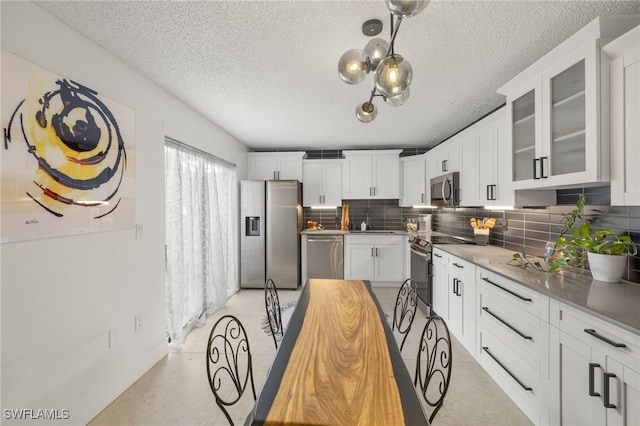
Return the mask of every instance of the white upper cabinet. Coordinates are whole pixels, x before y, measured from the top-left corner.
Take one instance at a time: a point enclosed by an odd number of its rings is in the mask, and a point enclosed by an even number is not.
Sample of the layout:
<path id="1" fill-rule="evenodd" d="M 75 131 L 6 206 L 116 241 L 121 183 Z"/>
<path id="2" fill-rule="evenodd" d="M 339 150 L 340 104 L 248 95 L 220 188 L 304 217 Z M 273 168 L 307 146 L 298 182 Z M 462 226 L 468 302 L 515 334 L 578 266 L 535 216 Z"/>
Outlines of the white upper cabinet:
<path id="1" fill-rule="evenodd" d="M 302 168 L 302 162 L 305 152 L 302 151 L 298 152 L 254 152 L 248 153 L 248 159 L 249 179 L 254 180 L 297 180 L 302 181 L 303 177 Z"/>
<path id="2" fill-rule="evenodd" d="M 342 195 L 344 199 L 400 199 L 399 173 L 400 165 L 399 155 L 402 150 L 364 150 L 362 151 L 342 151 L 345 158 L 343 166 L 343 186 Z"/>
<path id="3" fill-rule="evenodd" d="M 303 160 L 303 180 L 304 184 L 303 197 L 303 205 L 306 207 L 319 206 L 340 206 L 342 203 L 342 160 Z"/>
<path id="4" fill-rule="evenodd" d="M 479 206 L 487 204 L 481 197 L 479 174 L 483 172 L 488 172 L 492 173 L 494 171 L 490 170 L 495 159 L 491 158 L 491 164 L 482 164 L 479 160 L 479 146 L 473 126 L 465 130 L 465 135 L 460 141 L 460 161 L 461 165 L 460 180 L 460 206 Z"/>
<path id="5" fill-rule="evenodd" d="M 430 186 L 427 181 L 427 159 L 425 154 L 417 155 L 400 158 L 401 173 L 402 177 L 401 185 L 400 206 L 428 206 L 430 202 Z"/>
<path id="6" fill-rule="evenodd" d="M 435 167 L 429 168 L 428 179 L 439 176 L 447 173 L 459 171 L 461 170 L 460 151 L 460 135 L 454 135 L 453 137 L 445 141 L 428 152 L 427 155 L 434 160 Z"/>
<path id="7" fill-rule="evenodd" d="M 640 205 L 640 138 L 640 25 L 612 42 L 606 45 L 602 50 L 611 58 L 610 69 L 611 144 L 611 205 Z"/>
<path id="8" fill-rule="evenodd" d="M 507 106 L 512 135 L 512 177 L 514 189 L 524 189 L 605 183 L 609 181 L 609 111 L 607 102 L 601 91 L 608 86 L 608 66 L 602 67 L 600 45 L 604 38 L 616 36 L 634 26 L 637 16 L 598 18 L 579 31 L 498 90 L 498 92 L 507 96 Z"/>

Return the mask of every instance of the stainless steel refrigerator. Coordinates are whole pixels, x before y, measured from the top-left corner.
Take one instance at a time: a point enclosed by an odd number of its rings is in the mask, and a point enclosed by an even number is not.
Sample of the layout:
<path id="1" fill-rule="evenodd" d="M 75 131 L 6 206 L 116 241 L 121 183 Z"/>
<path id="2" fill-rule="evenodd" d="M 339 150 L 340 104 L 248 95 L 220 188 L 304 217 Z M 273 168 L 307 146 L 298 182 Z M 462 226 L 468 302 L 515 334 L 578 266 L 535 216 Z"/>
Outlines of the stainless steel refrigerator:
<path id="1" fill-rule="evenodd" d="M 267 181 L 244 180 L 241 184 L 241 265 L 240 280 L 242 288 L 263 288 L 267 278 L 273 279 L 277 287 L 293 289 L 299 287 L 301 274 L 300 267 L 300 232 L 303 228 L 301 185 L 297 180 Z"/>

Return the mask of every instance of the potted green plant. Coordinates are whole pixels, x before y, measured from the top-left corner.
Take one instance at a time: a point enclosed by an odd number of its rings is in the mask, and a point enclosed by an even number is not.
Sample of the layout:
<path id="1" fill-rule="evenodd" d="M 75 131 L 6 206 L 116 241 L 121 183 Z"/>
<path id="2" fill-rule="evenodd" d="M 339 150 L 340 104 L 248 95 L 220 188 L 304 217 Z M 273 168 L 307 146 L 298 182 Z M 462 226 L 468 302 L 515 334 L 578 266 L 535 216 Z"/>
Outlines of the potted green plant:
<path id="1" fill-rule="evenodd" d="M 586 200 L 585 194 L 581 194 L 576 204 L 576 208 L 569 213 L 563 216 L 564 225 L 561 234 L 555 239 L 558 250 L 556 258 L 551 262 L 550 270 L 563 266 L 567 266 L 575 268 L 583 268 L 585 259 L 588 259 L 590 270 L 595 280 L 607 282 L 619 282 L 627 262 L 627 257 L 637 254 L 637 246 L 628 235 L 617 235 L 611 229 L 603 228 L 592 231 L 590 223 L 583 218 L 583 211 Z"/>

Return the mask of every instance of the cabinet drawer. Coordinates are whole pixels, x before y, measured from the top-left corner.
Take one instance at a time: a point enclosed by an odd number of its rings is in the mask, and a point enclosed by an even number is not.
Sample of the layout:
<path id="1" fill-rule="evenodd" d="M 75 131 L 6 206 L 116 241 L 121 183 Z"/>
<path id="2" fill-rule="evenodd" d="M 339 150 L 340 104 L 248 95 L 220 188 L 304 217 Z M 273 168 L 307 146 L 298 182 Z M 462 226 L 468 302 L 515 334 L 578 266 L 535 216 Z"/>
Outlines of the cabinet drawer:
<path id="1" fill-rule="evenodd" d="M 640 372 L 640 336 L 622 328 L 562 303 L 559 306 L 559 326 L 560 330 L 573 336 L 577 339 L 611 356 L 636 372 Z"/>
<path id="2" fill-rule="evenodd" d="M 460 275 L 467 275 L 470 273 L 475 275 L 475 264 L 454 256 L 449 255 L 448 265 L 451 271 L 455 271 Z"/>
<path id="3" fill-rule="evenodd" d="M 345 242 L 349 244 L 366 244 L 370 245 L 393 244 L 403 244 L 407 239 L 406 235 L 345 235 Z"/>
<path id="4" fill-rule="evenodd" d="M 487 270 L 478 266 L 476 282 L 480 285 L 480 290 L 482 293 L 491 292 L 503 298 L 515 307 L 518 307 L 547 323 L 549 322 L 549 298 L 537 291 L 526 287 Z"/>
<path id="5" fill-rule="evenodd" d="M 502 339 L 512 350 L 520 355 L 532 368 L 548 377 L 549 325 L 536 316 L 514 305 L 495 292 L 484 289 L 479 296 L 479 309 L 478 318 L 483 327 Z"/>
<path id="6" fill-rule="evenodd" d="M 540 424 L 540 411 L 548 388 L 542 380 L 540 375 L 535 369 L 531 367 L 529 362 L 511 349 L 506 341 L 486 328 L 481 323 L 479 335 L 479 362 L 487 372 L 529 418 L 536 424 Z"/>

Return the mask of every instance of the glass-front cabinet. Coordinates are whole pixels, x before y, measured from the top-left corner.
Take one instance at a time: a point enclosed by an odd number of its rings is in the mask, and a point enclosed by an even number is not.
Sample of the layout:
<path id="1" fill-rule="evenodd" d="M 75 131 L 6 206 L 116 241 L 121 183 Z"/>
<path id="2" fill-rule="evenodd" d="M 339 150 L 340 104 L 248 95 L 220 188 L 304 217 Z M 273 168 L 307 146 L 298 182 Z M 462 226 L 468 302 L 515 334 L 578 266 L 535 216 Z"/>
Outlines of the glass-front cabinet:
<path id="1" fill-rule="evenodd" d="M 512 129 L 513 159 L 513 182 L 515 190 L 543 187 L 559 187 L 578 184 L 591 184 L 609 181 L 609 144 L 608 135 L 602 132 L 602 124 L 608 120 L 608 109 L 604 108 L 600 101 L 601 71 L 599 41 L 594 40 L 573 51 L 521 86 L 507 95 Z"/>

